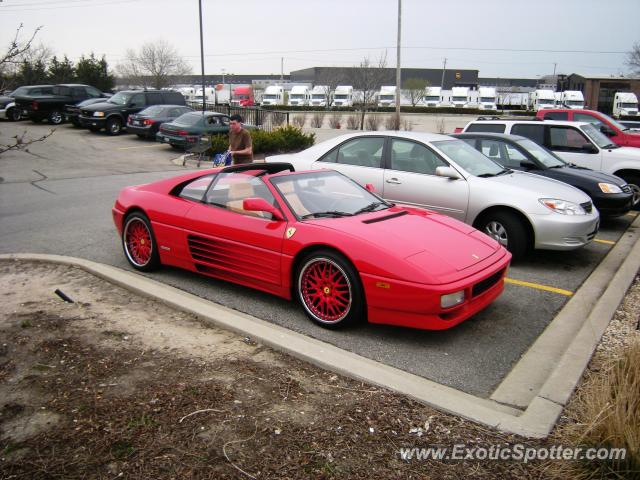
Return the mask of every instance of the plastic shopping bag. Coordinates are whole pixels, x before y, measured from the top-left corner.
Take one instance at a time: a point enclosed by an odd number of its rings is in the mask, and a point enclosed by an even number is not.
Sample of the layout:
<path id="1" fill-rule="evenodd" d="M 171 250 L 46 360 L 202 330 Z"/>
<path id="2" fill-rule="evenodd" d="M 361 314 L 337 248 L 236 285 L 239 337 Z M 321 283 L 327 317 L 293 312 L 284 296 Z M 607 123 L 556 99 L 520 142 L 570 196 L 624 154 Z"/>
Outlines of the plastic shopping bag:
<path id="1" fill-rule="evenodd" d="M 232 156 L 230 152 L 226 150 L 226 152 L 215 154 L 213 157 L 213 167 L 218 167 L 227 166 L 231 165 L 232 161 Z"/>

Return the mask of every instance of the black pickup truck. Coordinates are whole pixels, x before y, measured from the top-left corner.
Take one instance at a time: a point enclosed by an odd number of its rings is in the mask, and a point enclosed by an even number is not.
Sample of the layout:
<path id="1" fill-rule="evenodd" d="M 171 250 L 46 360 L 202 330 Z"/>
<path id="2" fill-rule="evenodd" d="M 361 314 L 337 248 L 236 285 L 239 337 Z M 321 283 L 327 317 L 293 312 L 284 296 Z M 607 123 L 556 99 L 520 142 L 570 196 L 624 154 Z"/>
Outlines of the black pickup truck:
<path id="1" fill-rule="evenodd" d="M 21 111 L 23 117 L 27 117 L 36 123 L 46 119 L 52 124 L 57 125 L 65 122 L 65 106 L 69 104 L 76 104 L 89 98 L 104 98 L 107 96 L 94 87 L 86 85 L 72 84 L 60 84 L 52 87 L 52 94 L 35 96 L 29 95 L 17 96 L 15 99 L 16 105 Z"/>

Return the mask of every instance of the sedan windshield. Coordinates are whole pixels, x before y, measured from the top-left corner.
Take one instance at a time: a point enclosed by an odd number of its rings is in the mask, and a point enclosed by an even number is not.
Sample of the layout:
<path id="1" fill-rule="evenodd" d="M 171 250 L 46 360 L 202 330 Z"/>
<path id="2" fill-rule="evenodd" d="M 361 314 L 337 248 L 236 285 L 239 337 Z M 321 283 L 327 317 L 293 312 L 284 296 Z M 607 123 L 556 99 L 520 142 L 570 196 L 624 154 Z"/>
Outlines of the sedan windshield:
<path id="1" fill-rule="evenodd" d="M 330 171 L 323 171 L 274 177 L 270 181 L 280 193 L 295 214 L 300 218 L 342 217 L 355 215 L 366 212 L 388 208 L 390 205 L 338 172 Z"/>
<path id="2" fill-rule="evenodd" d="M 617 145 L 613 144 L 611 140 L 605 135 L 593 124 L 580 125 L 580 129 L 593 141 L 601 148 L 617 148 Z"/>
<path id="3" fill-rule="evenodd" d="M 198 112 L 190 112 L 182 115 L 173 121 L 173 123 L 185 126 L 193 126 L 197 124 L 201 121 L 202 117 L 202 113 Z"/>
<path id="4" fill-rule="evenodd" d="M 108 103 L 111 103 L 119 105 L 127 105 L 130 99 L 133 95 L 132 93 L 130 93 L 120 92 L 116 94 L 109 98 Z"/>
<path id="5" fill-rule="evenodd" d="M 494 176 L 504 171 L 503 167 L 493 161 L 463 141 L 461 140 L 448 140 L 446 141 L 437 141 L 432 143 L 433 146 L 441 151 L 456 164 L 472 175 L 485 177 L 490 176 Z"/>
<path id="6" fill-rule="evenodd" d="M 164 114 L 165 109 L 167 109 L 167 107 L 159 106 L 160 105 L 156 105 L 147 108 L 140 112 L 139 115 L 150 116 L 160 116 Z"/>
<path id="7" fill-rule="evenodd" d="M 568 164 L 562 160 L 552 152 L 529 139 L 525 139 L 518 142 L 522 147 L 532 155 L 546 167 L 549 168 L 562 167 Z"/>

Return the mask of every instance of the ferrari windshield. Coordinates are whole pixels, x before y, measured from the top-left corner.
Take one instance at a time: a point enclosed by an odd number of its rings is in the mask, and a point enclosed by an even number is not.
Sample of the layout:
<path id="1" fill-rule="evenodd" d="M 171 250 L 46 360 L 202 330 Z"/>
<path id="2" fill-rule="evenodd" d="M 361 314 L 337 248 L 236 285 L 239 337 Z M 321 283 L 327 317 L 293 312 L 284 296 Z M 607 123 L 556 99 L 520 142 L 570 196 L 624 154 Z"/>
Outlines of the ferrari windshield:
<path id="1" fill-rule="evenodd" d="M 494 176 L 501 173 L 505 170 L 499 165 L 472 147 L 462 140 L 449 140 L 445 141 L 437 141 L 432 144 L 454 162 L 472 175 L 484 177 Z"/>
<path id="2" fill-rule="evenodd" d="M 300 218 L 342 217 L 356 215 L 360 213 L 388 208 L 390 205 L 360 186 L 352 180 L 337 172 L 329 171 L 323 171 L 272 177 L 271 182 L 288 204 L 292 211 Z"/>

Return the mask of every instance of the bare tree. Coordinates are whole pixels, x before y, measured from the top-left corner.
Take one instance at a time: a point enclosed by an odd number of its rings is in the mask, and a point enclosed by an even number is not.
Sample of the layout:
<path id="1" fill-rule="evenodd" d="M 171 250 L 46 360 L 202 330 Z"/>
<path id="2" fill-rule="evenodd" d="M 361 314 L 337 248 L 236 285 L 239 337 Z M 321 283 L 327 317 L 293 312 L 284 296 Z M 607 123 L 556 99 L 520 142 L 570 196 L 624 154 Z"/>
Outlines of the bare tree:
<path id="1" fill-rule="evenodd" d="M 6 77 L 8 73 L 14 74 L 17 66 L 25 59 L 25 55 L 29 53 L 32 48 L 32 45 L 37 34 L 42 28 L 42 26 L 37 27 L 32 34 L 27 40 L 21 40 L 20 38 L 23 27 L 22 22 L 16 30 L 16 32 L 13 38 L 4 52 L 0 54 L 0 92 L 6 88 Z"/>
<path id="2" fill-rule="evenodd" d="M 632 70 L 634 74 L 640 74 L 640 42 L 636 42 L 633 46 L 630 52 L 627 53 L 626 65 Z"/>
<path id="3" fill-rule="evenodd" d="M 386 52 L 381 55 L 376 65 L 367 57 L 356 67 L 352 69 L 351 78 L 354 88 L 358 89 L 362 92 L 361 117 L 360 128 L 364 130 L 364 121 L 366 109 L 375 107 L 376 101 L 376 94 L 381 85 L 386 77 L 385 69 L 387 62 Z"/>
<path id="4" fill-rule="evenodd" d="M 428 86 L 430 85 L 429 81 L 425 79 L 415 78 L 408 78 L 404 83 L 403 87 L 401 91 L 410 101 L 411 105 L 415 107 L 426 94 Z"/>
<path id="5" fill-rule="evenodd" d="M 8 151 L 12 150 L 16 151 L 20 150 L 27 151 L 29 146 L 34 143 L 43 141 L 54 133 L 55 129 L 51 129 L 46 133 L 37 138 L 28 138 L 26 129 L 22 134 L 13 135 L 11 142 L 8 144 L 0 144 L 0 155 Z"/>
<path id="6" fill-rule="evenodd" d="M 331 106 L 333 98 L 332 96 L 337 86 L 343 83 L 344 75 L 338 69 L 330 68 L 325 68 L 320 71 L 317 80 L 317 84 L 323 87 L 323 91 L 326 101 L 326 109 Z"/>
<path id="7" fill-rule="evenodd" d="M 117 72 L 131 83 L 159 89 L 170 85 L 172 76 L 187 75 L 191 73 L 191 68 L 179 54 L 175 48 L 163 40 L 143 44 L 138 53 L 131 49 L 127 51 L 125 61 L 116 67 Z"/>

